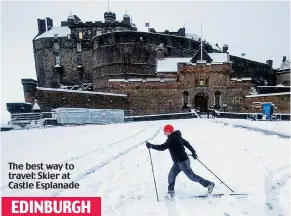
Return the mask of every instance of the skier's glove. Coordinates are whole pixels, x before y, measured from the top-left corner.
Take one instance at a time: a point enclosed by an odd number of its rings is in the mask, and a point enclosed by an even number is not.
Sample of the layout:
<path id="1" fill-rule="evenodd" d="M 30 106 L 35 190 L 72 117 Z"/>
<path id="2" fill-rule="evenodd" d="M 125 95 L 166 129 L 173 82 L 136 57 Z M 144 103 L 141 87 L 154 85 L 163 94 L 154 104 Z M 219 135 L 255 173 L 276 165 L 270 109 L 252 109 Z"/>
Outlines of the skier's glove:
<path id="1" fill-rule="evenodd" d="M 196 160 L 198 157 L 196 153 L 192 154 L 192 157 Z"/>
<path id="2" fill-rule="evenodd" d="M 148 149 L 151 148 L 151 144 L 148 142 L 146 142 L 146 146 Z"/>

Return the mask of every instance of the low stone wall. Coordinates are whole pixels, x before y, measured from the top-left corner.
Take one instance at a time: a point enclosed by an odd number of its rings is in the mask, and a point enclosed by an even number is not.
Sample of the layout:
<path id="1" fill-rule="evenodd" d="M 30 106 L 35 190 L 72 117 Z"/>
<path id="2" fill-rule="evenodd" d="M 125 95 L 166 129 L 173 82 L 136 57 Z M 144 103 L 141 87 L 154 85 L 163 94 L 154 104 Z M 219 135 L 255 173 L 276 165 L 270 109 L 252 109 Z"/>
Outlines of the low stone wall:
<path id="1" fill-rule="evenodd" d="M 126 116 L 125 121 L 149 121 L 160 120 L 177 119 L 184 119 L 197 118 L 197 115 L 194 113 L 190 113 L 191 112 L 187 113 L 175 113 L 169 114 L 153 115 L 137 116 L 127 117 Z"/>
<path id="2" fill-rule="evenodd" d="M 255 95 L 251 97 L 246 96 L 244 100 L 245 110 L 246 112 L 250 112 L 261 113 L 262 111 L 262 109 L 261 108 L 257 108 L 254 106 L 252 106 L 253 102 L 262 102 L 260 103 L 267 102 L 272 102 L 278 108 L 274 110 L 274 113 L 290 113 L 290 92 L 288 92 L 286 93 L 271 94 L 267 95 L 268 94 L 260 95 Z"/>

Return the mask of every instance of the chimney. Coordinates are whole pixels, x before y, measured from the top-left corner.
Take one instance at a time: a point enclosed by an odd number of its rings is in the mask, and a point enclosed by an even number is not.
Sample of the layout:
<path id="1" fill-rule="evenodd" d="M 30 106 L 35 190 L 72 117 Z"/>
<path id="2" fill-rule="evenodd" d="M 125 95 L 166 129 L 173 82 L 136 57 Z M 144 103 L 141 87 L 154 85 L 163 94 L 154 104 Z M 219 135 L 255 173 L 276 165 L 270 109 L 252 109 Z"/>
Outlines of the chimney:
<path id="1" fill-rule="evenodd" d="M 282 62 L 285 62 L 286 60 L 286 56 L 283 56 L 283 58 Z"/>
<path id="2" fill-rule="evenodd" d="M 48 32 L 53 26 L 53 20 L 51 18 L 47 17 L 46 16 L 47 30 Z"/>
<path id="3" fill-rule="evenodd" d="M 266 63 L 271 66 L 273 66 L 273 60 L 267 60 Z"/>
<path id="4" fill-rule="evenodd" d="M 227 53 L 228 49 L 229 48 L 227 44 L 224 44 L 223 47 L 223 53 Z"/>
<path id="5" fill-rule="evenodd" d="M 181 27 L 178 31 L 178 35 L 184 37 L 185 37 L 185 28 L 183 27 L 182 29 Z"/>
<path id="6" fill-rule="evenodd" d="M 46 21 L 43 19 L 37 19 L 38 25 L 38 34 L 40 35 L 46 31 Z"/>

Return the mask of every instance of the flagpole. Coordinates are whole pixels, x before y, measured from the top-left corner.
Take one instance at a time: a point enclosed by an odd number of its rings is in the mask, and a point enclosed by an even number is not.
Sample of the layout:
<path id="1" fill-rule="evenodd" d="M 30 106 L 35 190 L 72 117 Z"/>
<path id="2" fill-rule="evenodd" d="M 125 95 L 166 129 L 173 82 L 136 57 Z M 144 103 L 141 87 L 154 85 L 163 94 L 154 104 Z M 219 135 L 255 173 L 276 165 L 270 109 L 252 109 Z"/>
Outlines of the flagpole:
<path id="1" fill-rule="evenodd" d="M 202 56 L 202 16 L 201 19 L 201 62 L 203 57 Z"/>

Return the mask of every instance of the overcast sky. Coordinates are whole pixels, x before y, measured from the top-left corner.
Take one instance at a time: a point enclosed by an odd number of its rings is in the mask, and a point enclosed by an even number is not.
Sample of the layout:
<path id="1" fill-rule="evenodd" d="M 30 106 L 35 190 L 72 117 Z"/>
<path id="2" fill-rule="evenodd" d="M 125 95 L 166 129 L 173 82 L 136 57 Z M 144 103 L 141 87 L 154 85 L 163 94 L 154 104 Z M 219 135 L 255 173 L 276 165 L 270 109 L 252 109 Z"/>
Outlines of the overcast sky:
<path id="1" fill-rule="evenodd" d="M 165 30 L 176 31 L 185 25 L 187 33 L 195 33 L 200 36 L 201 29 L 200 21 L 203 16 L 203 38 L 213 44 L 218 43 L 222 48 L 223 44 L 229 44 L 229 53 L 235 55 L 246 53 L 245 57 L 257 61 L 264 62 L 268 59 L 273 59 L 275 68 L 279 67 L 284 55 L 290 60 L 290 1 L 183 1 L 140 1 L 109 1 L 110 11 L 116 12 L 117 20 L 121 20 L 126 10 L 138 28 L 144 28 L 145 22 L 150 22 L 150 26 L 159 31 Z M 70 12 L 78 16 L 83 21 L 104 21 L 103 14 L 107 9 L 107 1 L 44 1 L 32 2 L 28 1 L 6 2 L 1 1 L 1 123 L 6 123 L 11 118 L 6 110 L 6 102 L 24 102 L 24 96 L 21 82 L 22 78 L 36 78 L 32 41 L 38 30 L 37 25 L 37 18 L 51 17 L 55 26 L 60 26 L 61 21 L 66 19 Z"/>

